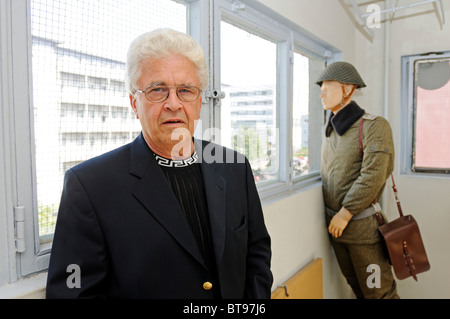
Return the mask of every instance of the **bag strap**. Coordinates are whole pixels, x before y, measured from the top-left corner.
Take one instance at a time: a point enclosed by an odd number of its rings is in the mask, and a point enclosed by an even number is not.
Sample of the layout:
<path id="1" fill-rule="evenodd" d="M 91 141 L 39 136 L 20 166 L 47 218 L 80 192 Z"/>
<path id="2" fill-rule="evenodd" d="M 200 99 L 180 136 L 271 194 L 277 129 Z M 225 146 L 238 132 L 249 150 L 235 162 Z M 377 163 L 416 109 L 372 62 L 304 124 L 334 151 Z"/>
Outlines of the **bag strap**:
<path id="1" fill-rule="evenodd" d="M 361 120 L 359 128 L 359 145 L 362 158 L 364 154 L 363 147 L 363 125 L 365 120 L 364 116 Z"/>
<path id="2" fill-rule="evenodd" d="M 403 249 L 403 257 L 411 275 L 417 281 L 417 277 L 414 265 L 413 266 L 413 261 L 409 252 L 408 245 L 407 241 L 405 239 L 402 243 Z M 398 210 L 400 217 L 403 217 L 403 212 L 401 206 L 400 201 L 398 197 L 397 190 L 394 179 L 393 174 L 391 174 L 392 183 L 392 187 L 394 194 Z M 364 154 L 363 147 L 363 124 L 366 119 L 362 118 L 359 129 L 359 144 L 362 158 Z M 384 223 L 383 219 L 380 213 L 377 209 L 375 215 L 381 227 Z M 371 204 L 376 208 L 375 204 L 377 203 L 375 198 Z"/>
<path id="3" fill-rule="evenodd" d="M 409 270 L 409 271 L 414 279 L 417 281 L 418 281 L 415 269 L 413 262 L 413 260 L 409 252 L 408 245 L 407 241 L 405 239 L 402 244 L 403 244 L 403 255 Z"/>
<path id="4" fill-rule="evenodd" d="M 392 183 L 392 187 L 394 194 L 398 210 L 400 217 L 404 216 L 403 213 L 400 201 L 398 197 L 397 190 L 394 179 L 392 173 L 391 175 Z"/>
<path id="5" fill-rule="evenodd" d="M 394 194 L 397 206 L 397 207 L 400 217 L 404 217 L 400 201 L 398 197 L 398 193 L 396 185 L 394 179 L 393 174 L 391 174 L 392 183 L 392 187 Z M 361 155 L 362 157 L 364 156 L 363 145 L 363 125 L 365 120 L 364 116 L 361 120 L 359 128 L 359 143 Z M 376 216 L 378 220 L 381 225 L 384 224 L 381 217 L 377 211 Z M 375 198 L 372 203 L 373 205 L 377 202 Z"/>

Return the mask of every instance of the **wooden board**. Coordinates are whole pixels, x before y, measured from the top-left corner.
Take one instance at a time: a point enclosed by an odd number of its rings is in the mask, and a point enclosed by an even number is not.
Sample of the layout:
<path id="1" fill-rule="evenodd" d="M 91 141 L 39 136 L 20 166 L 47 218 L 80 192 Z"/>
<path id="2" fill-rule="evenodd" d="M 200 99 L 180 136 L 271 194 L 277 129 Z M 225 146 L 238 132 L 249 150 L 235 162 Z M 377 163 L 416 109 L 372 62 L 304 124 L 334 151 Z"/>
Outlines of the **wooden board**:
<path id="1" fill-rule="evenodd" d="M 282 285 L 272 292 L 271 299 L 323 299 L 323 288 L 322 265 L 322 258 L 317 258 L 299 271 Z"/>

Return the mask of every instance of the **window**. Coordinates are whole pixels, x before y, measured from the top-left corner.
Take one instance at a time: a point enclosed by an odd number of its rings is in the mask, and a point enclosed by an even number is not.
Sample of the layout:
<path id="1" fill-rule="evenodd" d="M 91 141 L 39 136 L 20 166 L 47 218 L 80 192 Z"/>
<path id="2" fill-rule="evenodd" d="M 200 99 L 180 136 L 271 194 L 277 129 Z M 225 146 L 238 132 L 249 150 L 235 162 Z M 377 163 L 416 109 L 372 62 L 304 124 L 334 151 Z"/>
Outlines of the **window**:
<path id="1" fill-rule="evenodd" d="M 320 152 L 322 120 L 323 111 L 321 105 L 319 88 L 315 83 L 315 77 L 324 69 L 324 59 L 319 57 L 311 56 L 301 52 L 294 52 L 293 79 L 294 78 L 293 84 L 292 137 L 293 142 L 292 149 L 293 154 L 292 163 L 292 173 L 294 180 L 303 178 L 307 176 L 319 174 L 320 166 Z"/>
<path id="2" fill-rule="evenodd" d="M 1 67 L 2 77 L 12 89 L 0 88 L 13 103 L 13 110 L 5 120 L 11 133 L 9 145 L 13 145 L 6 155 L 1 155 L 12 173 L 12 192 L 7 195 L 15 210 L 24 214 L 23 236 L 17 236 L 14 230 L 8 232 L 10 241 L 0 244 L 7 246 L 6 250 L 16 252 L 14 245 L 18 245 L 17 257 L 17 274 L 8 274 L 12 279 L 40 271 L 47 267 L 64 177 L 66 170 L 81 162 L 131 141 L 140 133 L 140 124 L 132 114 L 125 86 L 125 61 L 129 43 L 140 34 L 161 27 L 168 27 L 184 32 L 188 31 L 188 2 L 165 0 L 134 0 L 130 9 L 130 1 L 88 0 L 2 0 L 1 18 L 9 28 L 2 29 L 1 46 L 6 49 L 7 55 L 2 55 Z"/>
<path id="3" fill-rule="evenodd" d="M 210 123 L 221 132 L 214 135 L 212 139 L 221 144 L 247 155 L 262 199 L 300 188 L 319 179 L 321 132 L 324 121 L 324 114 L 320 101 L 320 88 L 313 82 L 325 66 L 327 58 L 331 57 L 332 53 L 319 43 L 307 38 L 300 28 L 281 18 L 273 20 L 274 13 L 253 2 L 249 4 L 245 1 L 238 2 L 225 0 L 216 0 L 214 4 L 214 32 L 210 41 L 213 43 L 213 74 L 210 89 L 215 95 Z"/>
<path id="4" fill-rule="evenodd" d="M 450 120 L 450 53 L 444 53 L 427 55 L 403 57 L 403 84 L 405 91 L 403 98 L 404 108 L 411 116 L 407 117 L 408 141 L 404 141 L 406 151 L 410 160 L 404 158 L 402 167 L 404 172 L 450 174 L 450 142 L 447 138 L 450 134 L 450 128 L 448 124 Z"/>
<path id="5" fill-rule="evenodd" d="M 221 26 L 221 90 L 225 93 L 225 97 L 222 101 L 221 114 L 221 143 L 246 155 L 251 165 L 257 182 L 276 179 L 278 175 L 279 166 L 277 155 L 278 137 L 277 130 L 277 44 L 260 37 L 232 24 L 222 21 Z"/>
<path id="6" fill-rule="evenodd" d="M 134 1 L 132 5 L 140 10 L 130 10 L 128 1 L 97 1 L 83 0 L 75 2 L 71 0 L 32 0 L 31 5 L 33 53 L 34 115 L 38 212 L 41 243 L 49 240 L 54 229 L 65 170 L 76 164 L 94 156 L 131 141 L 135 137 L 132 133 L 139 130 L 139 123 L 132 117 L 126 117 L 129 109 L 129 102 L 125 92 L 124 74 L 127 43 L 139 34 L 159 26 L 167 26 L 186 32 L 186 7 L 172 1 Z M 124 120 L 120 123 L 114 120 L 119 116 Z M 119 100 L 123 103 L 117 106 Z"/>

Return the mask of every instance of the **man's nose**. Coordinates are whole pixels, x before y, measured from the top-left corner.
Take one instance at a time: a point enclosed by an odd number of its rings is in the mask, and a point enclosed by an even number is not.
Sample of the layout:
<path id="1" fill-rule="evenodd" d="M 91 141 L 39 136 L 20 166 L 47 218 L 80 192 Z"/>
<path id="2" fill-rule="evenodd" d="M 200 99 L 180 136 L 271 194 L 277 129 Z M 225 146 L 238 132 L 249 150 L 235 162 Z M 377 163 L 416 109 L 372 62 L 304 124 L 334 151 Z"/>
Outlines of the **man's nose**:
<path id="1" fill-rule="evenodd" d="M 320 98 L 323 98 L 325 95 L 325 90 L 322 90 L 320 96 Z"/>
<path id="2" fill-rule="evenodd" d="M 165 100 L 164 105 L 165 108 L 172 111 L 176 111 L 183 107 L 182 102 L 178 97 L 176 92 L 176 88 L 171 88 L 169 91 L 169 95 L 167 99 Z"/>

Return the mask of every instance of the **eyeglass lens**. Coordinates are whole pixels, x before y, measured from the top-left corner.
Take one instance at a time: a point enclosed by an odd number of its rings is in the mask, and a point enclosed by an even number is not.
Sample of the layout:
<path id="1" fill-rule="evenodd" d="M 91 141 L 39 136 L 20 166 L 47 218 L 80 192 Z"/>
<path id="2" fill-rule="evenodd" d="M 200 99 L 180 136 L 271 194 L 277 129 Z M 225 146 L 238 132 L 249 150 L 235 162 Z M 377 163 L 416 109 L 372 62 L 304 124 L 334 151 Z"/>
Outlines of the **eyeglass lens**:
<path id="1" fill-rule="evenodd" d="M 158 86 L 150 88 L 146 91 L 146 95 L 149 100 L 155 102 L 160 102 L 166 100 L 169 95 L 170 91 L 170 87 L 164 86 Z M 181 86 L 183 87 L 176 87 L 176 93 L 179 99 L 186 102 L 190 102 L 195 101 L 198 97 L 200 93 L 199 89 L 195 87 Z"/>

